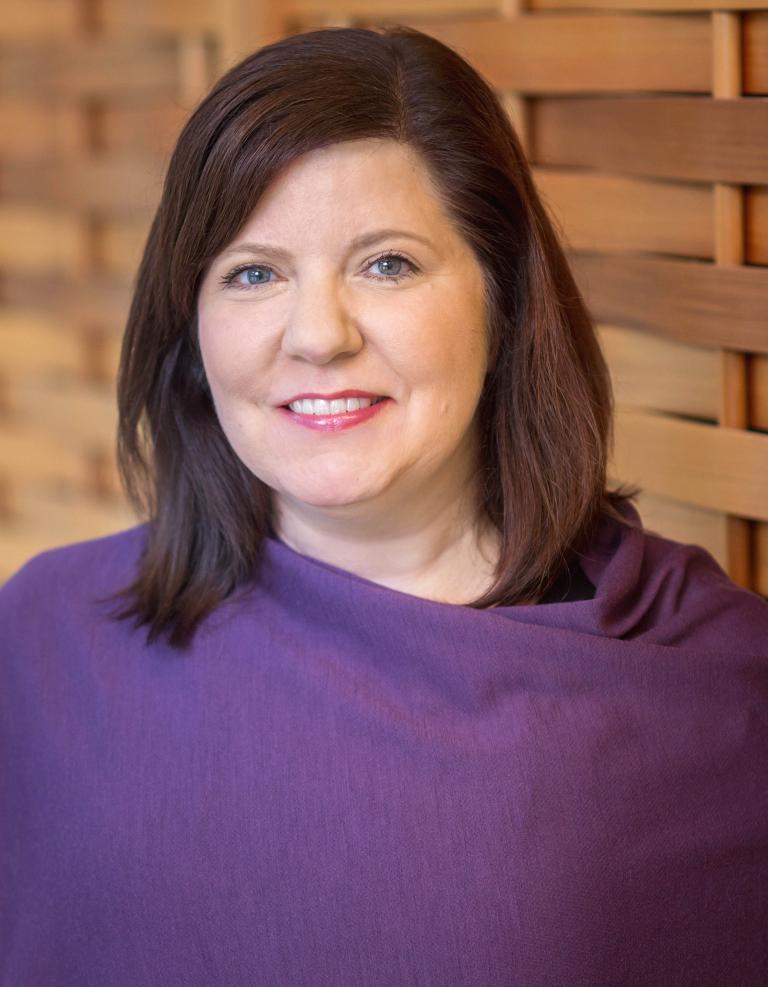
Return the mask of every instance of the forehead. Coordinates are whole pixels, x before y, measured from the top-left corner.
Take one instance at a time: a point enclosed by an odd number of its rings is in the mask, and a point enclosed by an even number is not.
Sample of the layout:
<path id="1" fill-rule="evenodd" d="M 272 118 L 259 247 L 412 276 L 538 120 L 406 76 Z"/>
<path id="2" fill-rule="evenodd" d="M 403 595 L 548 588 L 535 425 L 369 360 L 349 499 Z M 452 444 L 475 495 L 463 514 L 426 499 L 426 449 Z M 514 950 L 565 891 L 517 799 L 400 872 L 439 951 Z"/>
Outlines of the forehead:
<path id="1" fill-rule="evenodd" d="M 309 152 L 289 164 L 274 178 L 245 222 L 236 239 L 278 237 L 306 241 L 308 237 L 323 232 L 349 240 L 364 227 L 401 227 L 429 229 L 450 236 L 451 221 L 444 209 L 435 184 L 423 160 L 411 146 L 392 140 L 367 139 L 340 143 Z"/>

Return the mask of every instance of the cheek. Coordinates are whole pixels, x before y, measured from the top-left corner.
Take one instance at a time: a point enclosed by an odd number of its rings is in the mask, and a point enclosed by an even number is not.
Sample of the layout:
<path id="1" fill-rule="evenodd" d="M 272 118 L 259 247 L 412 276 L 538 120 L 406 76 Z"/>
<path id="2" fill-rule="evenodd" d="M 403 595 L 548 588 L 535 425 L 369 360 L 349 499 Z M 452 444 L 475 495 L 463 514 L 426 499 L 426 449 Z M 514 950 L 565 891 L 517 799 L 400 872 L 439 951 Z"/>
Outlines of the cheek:
<path id="1" fill-rule="evenodd" d="M 414 387 L 424 387 L 441 393 L 440 407 L 446 409 L 464 405 L 468 399 L 476 398 L 484 380 L 487 363 L 484 310 L 481 299 L 462 295 L 442 301 L 419 314 L 420 331 L 409 334 L 400 354 Z"/>
<path id="2" fill-rule="evenodd" d="M 199 343 L 204 368 L 212 390 L 234 394 L 246 393 L 256 377 L 254 372 L 258 362 L 258 354 L 244 342 L 242 334 L 230 325 L 218 323 L 214 329 L 212 323 L 200 324 L 199 335 Z"/>

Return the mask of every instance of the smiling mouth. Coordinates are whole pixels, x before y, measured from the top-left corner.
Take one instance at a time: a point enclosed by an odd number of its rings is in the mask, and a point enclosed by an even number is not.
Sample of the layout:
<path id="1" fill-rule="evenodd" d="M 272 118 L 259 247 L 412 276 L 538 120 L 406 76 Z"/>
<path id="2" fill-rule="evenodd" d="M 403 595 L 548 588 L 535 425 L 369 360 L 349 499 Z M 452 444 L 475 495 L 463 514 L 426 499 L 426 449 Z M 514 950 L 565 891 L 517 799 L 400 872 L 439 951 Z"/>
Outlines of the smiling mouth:
<path id="1" fill-rule="evenodd" d="M 372 406 L 382 402 L 388 399 L 388 396 L 384 395 L 385 396 L 379 396 L 372 400 L 371 405 Z M 290 410 L 290 403 L 278 407 L 285 409 Z M 338 412 L 337 414 L 353 413 L 354 412 Z M 326 415 L 331 414 L 331 412 L 322 412 Z M 330 400 L 328 403 L 330 404 Z"/>

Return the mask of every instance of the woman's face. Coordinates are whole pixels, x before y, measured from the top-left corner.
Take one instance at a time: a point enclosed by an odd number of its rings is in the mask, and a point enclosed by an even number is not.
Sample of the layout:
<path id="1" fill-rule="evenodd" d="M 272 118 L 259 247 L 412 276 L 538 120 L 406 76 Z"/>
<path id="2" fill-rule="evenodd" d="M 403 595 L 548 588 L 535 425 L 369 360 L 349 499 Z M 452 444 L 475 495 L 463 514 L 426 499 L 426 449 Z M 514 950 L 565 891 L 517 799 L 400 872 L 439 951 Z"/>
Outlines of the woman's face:
<path id="1" fill-rule="evenodd" d="M 318 513 L 361 518 L 379 510 L 407 511 L 419 503 L 436 505 L 466 488 L 474 474 L 477 441 L 472 423 L 487 367 L 482 269 L 469 247 L 457 234 L 430 184 L 426 170 L 411 148 L 393 141 L 368 139 L 320 148 L 293 162 L 276 178 L 231 244 L 215 258 L 205 273 L 198 297 L 199 340 L 205 369 L 220 424 L 239 459 L 274 491 L 277 509 L 317 517 Z M 358 390 L 389 398 L 365 418 L 337 413 L 312 417 L 287 411 L 283 406 L 302 393 L 324 395 Z"/>

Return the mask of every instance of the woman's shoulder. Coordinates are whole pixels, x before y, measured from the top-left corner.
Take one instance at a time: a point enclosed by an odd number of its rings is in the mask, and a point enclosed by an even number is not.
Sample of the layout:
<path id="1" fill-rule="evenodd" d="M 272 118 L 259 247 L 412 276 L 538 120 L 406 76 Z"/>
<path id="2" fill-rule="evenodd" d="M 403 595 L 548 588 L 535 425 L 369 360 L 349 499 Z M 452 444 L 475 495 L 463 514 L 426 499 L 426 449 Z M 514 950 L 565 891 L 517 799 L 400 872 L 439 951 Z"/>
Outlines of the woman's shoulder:
<path id="1" fill-rule="evenodd" d="M 758 593 L 735 583 L 708 549 L 698 544 L 674 539 L 648 528 L 633 505 L 631 518 L 640 522 L 639 527 L 614 532 L 614 539 L 601 563 L 596 563 L 600 578 L 597 597 L 601 620 L 610 636 L 643 639 L 650 642 L 715 652 L 745 654 L 768 658 L 768 601 Z"/>

